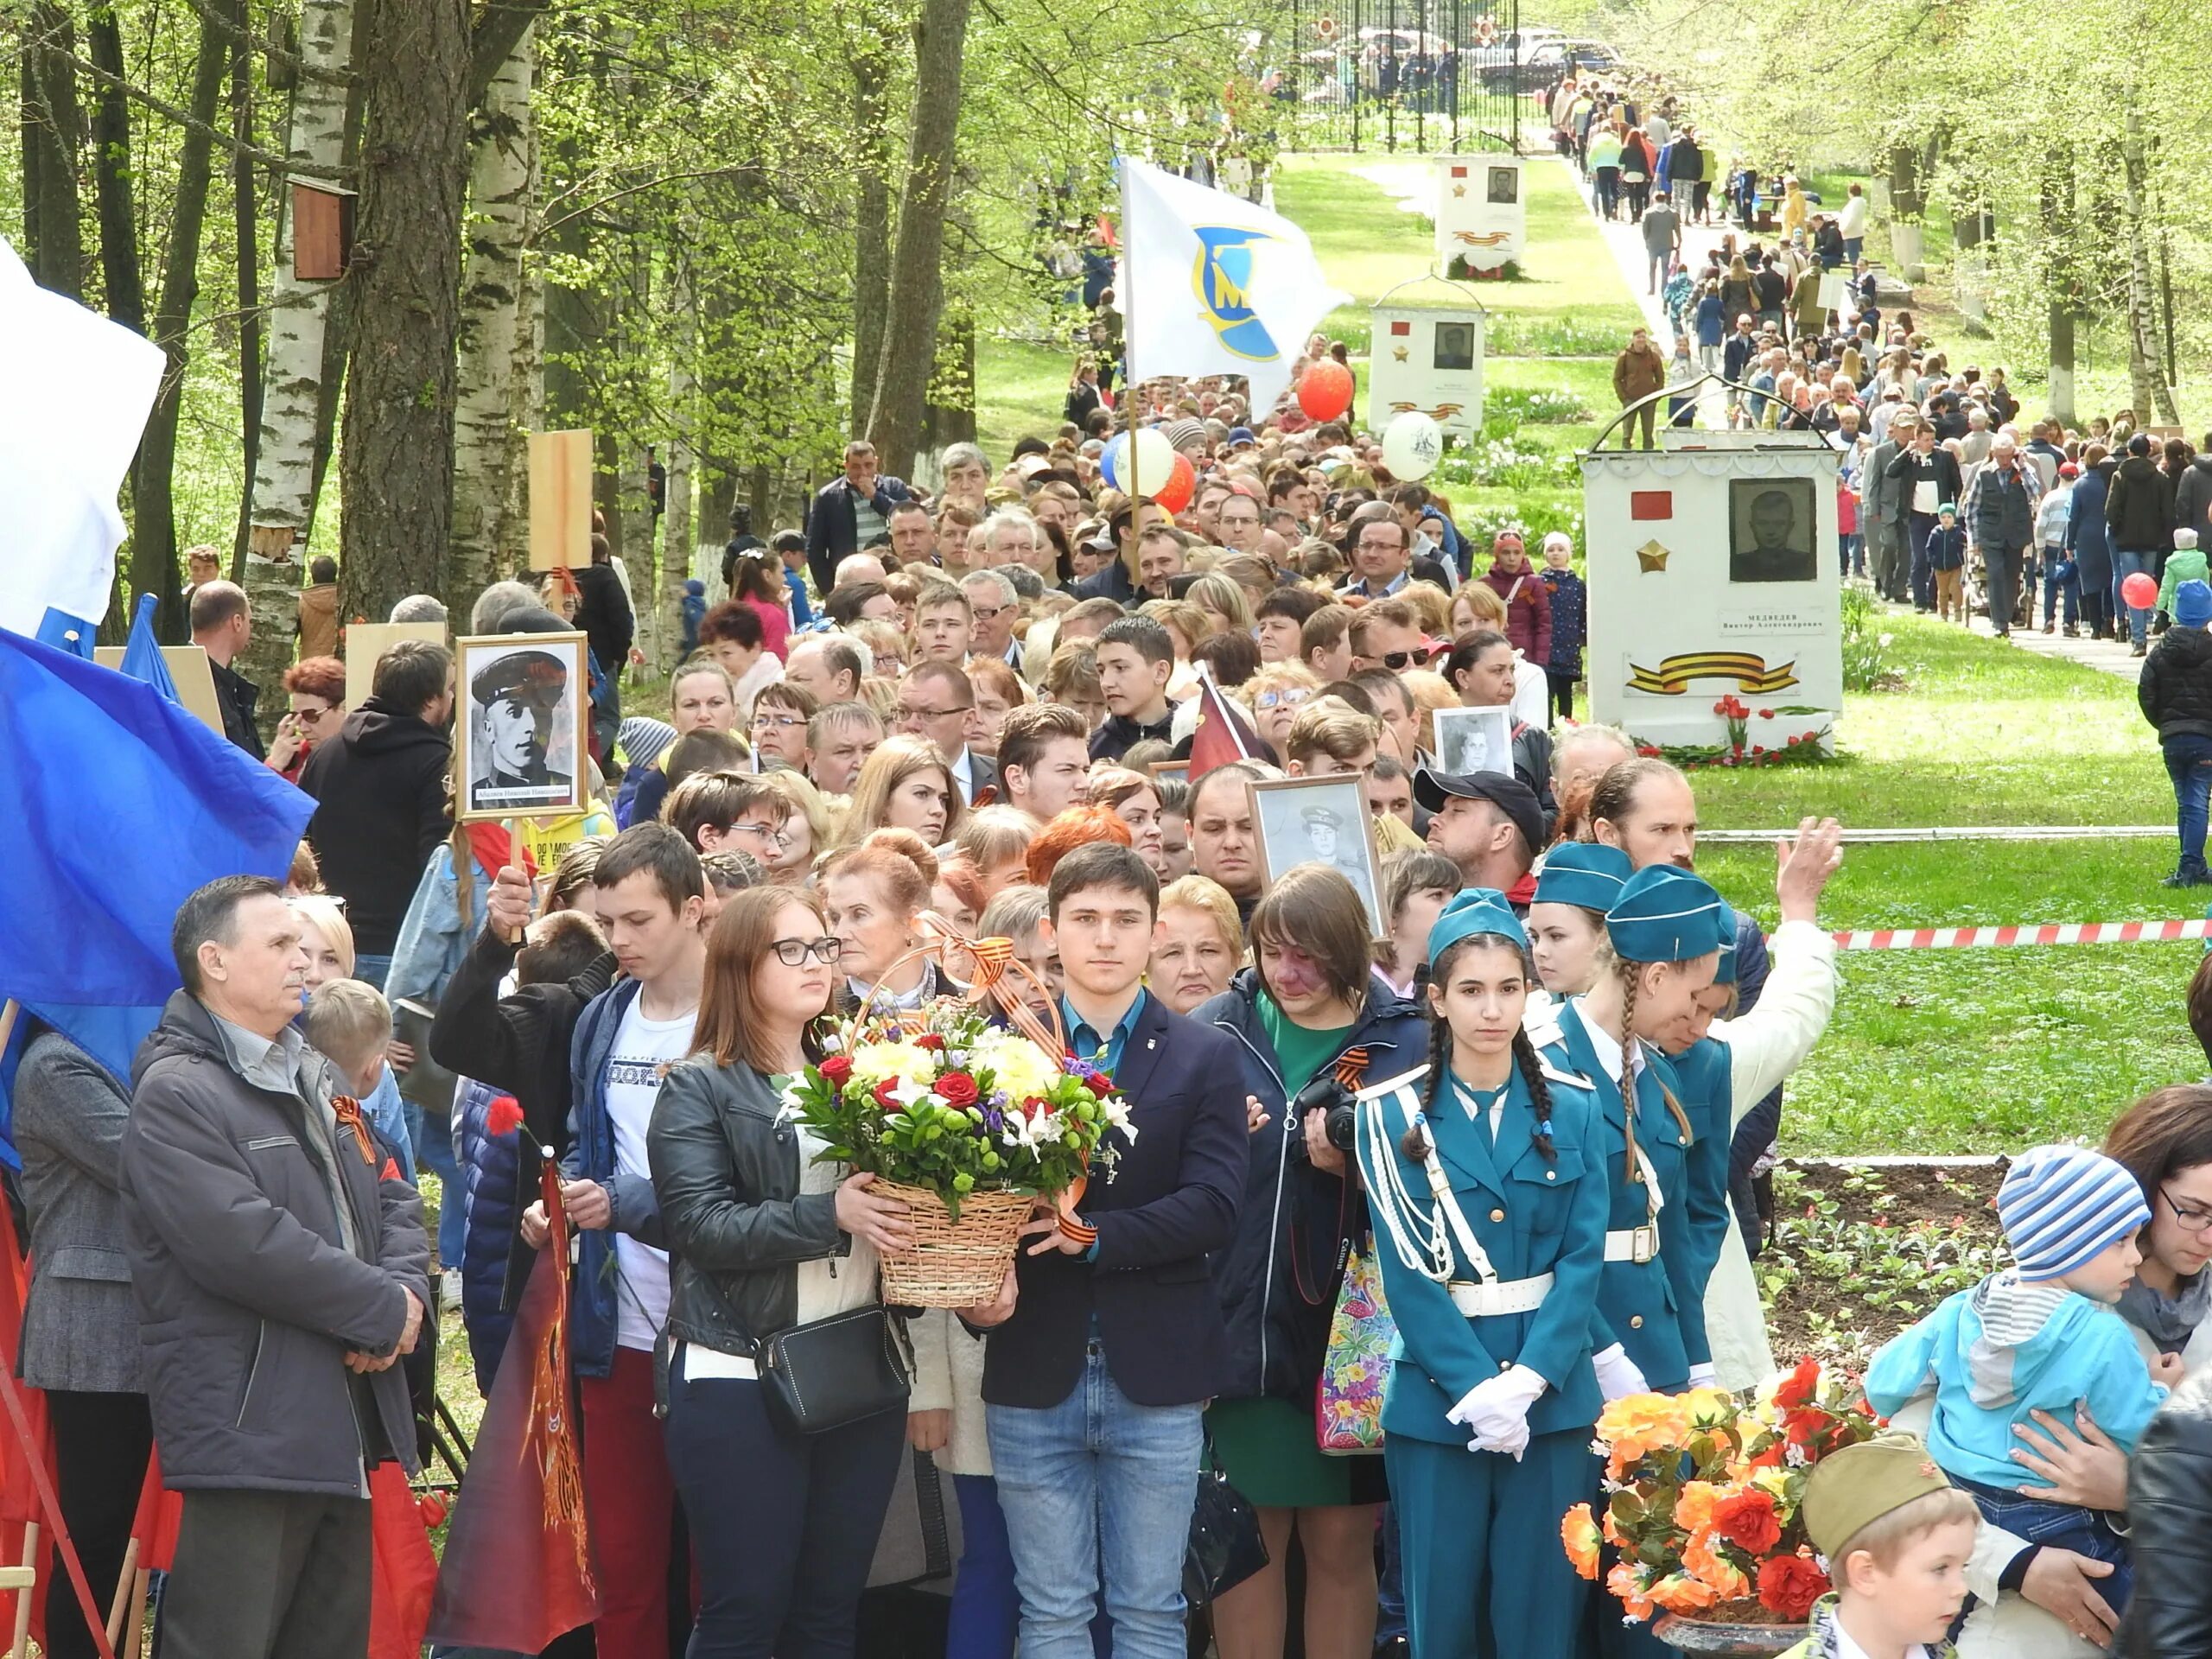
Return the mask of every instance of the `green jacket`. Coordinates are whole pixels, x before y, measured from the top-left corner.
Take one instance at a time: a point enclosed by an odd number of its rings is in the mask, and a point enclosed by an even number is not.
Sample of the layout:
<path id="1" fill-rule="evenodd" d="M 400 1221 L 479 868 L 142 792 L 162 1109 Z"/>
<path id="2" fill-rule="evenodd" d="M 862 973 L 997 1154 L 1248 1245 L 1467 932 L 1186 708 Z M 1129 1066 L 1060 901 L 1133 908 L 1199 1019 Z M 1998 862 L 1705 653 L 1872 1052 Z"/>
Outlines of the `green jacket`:
<path id="1" fill-rule="evenodd" d="M 2208 575 L 2208 556 L 2202 548 L 2174 550 L 2168 555 L 2162 579 L 2158 608 L 2171 616 L 2178 584 L 2190 580 L 2212 581 L 2212 575 Z"/>

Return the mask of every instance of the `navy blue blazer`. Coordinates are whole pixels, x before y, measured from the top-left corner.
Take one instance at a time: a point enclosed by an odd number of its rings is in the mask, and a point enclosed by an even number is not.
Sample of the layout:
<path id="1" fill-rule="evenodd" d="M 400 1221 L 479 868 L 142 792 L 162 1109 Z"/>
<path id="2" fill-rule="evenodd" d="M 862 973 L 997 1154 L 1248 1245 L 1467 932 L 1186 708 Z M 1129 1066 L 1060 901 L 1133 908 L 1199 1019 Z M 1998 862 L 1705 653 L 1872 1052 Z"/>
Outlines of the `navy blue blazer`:
<path id="1" fill-rule="evenodd" d="M 1237 1049 L 1227 1036 L 1170 1012 L 1156 995 L 1147 995 L 1124 1049 L 1115 1083 L 1128 1099 L 1136 1134 L 1109 1181 L 1096 1175 L 1077 1211 L 1098 1233 L 1095 1259 L 1058 1253 L 1018 1257 L 1018 1298 L 1013 1317 L 990 1332 L 982 1392 L 988 1404 L 1038 1408 L 1058 1405 L 1078 1385 L 1094 1318 L 1109 1371 L 1123 1394 L 1138 1405 L 1166 1406 L 1200 1402 L 1223 1391 L 1228 1370 L 1224 1324 L 1210 1277 L 1207 1256 L 1233 1242 L 1247 1173 L 1248 1138 Z"/>

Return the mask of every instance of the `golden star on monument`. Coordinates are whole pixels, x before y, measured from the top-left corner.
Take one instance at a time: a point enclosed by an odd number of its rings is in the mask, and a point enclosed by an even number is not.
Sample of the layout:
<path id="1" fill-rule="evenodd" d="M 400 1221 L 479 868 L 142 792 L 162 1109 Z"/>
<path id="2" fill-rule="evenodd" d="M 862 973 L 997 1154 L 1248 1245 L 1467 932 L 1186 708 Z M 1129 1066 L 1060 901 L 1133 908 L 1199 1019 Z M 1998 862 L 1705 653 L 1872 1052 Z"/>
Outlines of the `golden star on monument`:
<path id="1" fill-rule="evenodd" d="M 1665 571 L 1670 550 L 1655 538 L 1637 550 L 1640 574 L 1645 574 Z"/>
<path id="2" fill-rule="evenodd" d="M 1402 363 L 1407 361 L 1408 357 L 1408 348 L 1402 345 L 1394 348 L 1393 356 L 1395 360 Z"/>
<path id="3" fill-rule="evenodd" d="M 1452 188 L 1452 195 L 1456 198 L 1465 197 L 1466 187 L 1463 184 L 1455 184 Z"/>

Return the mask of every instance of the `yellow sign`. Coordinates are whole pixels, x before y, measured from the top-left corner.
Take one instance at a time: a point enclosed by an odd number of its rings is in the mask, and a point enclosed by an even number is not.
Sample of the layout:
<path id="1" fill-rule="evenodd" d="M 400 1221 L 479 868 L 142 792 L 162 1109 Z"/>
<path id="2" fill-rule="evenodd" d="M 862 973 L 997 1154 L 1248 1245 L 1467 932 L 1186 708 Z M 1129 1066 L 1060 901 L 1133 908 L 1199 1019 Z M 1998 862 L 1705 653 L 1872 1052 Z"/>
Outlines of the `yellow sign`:
<path id="1" fill-rule="evenodd" d="M 1629 689 L 1655 695 L 1678 696 L 1684 693 L 1692 681 L 1705 679 L 1733 680 L 1740 690 L 1747 694 L 1770 695 L 1798 684 L 1794 661 L 1769 669 L 1761 656 L 1747 652 L 1715 652 L 1673 655 L 1663 659 L 1655 670 L 1632 664 Z"/>

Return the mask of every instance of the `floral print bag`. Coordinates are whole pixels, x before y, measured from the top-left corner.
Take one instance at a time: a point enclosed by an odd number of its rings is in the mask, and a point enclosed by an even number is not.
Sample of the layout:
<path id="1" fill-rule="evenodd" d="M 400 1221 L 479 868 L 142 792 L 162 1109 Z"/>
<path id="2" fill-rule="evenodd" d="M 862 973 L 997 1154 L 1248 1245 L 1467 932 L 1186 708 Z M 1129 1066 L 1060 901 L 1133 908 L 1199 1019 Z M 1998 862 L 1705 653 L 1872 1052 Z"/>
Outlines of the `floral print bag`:
<path id="1" fill-rule="evenodd" d="M 1371 1233 L 1351 1241 L 1316 1392 L 1316 1430 L 1319 1450 L 1332 1456 L 1379 1453 L 1382 1446 L 1382 1418 L 1385 1388 L 1391 1371 L 1396 1329 L 1386 1301 Z"/>

